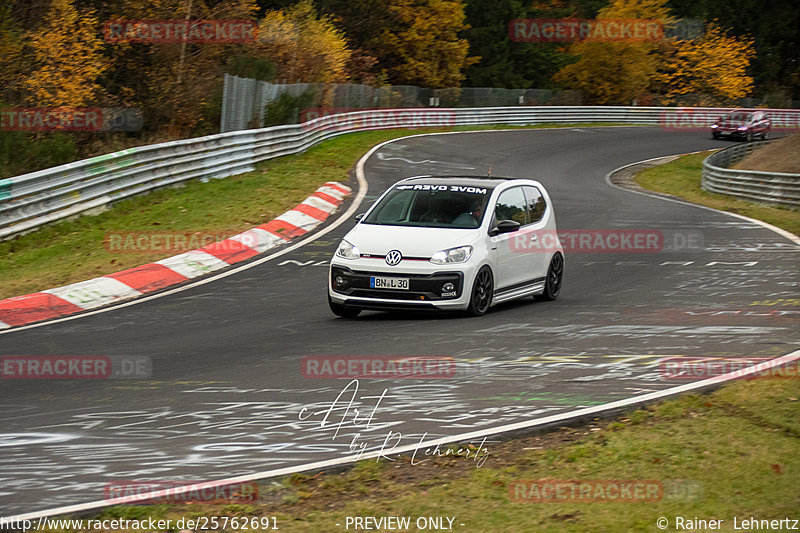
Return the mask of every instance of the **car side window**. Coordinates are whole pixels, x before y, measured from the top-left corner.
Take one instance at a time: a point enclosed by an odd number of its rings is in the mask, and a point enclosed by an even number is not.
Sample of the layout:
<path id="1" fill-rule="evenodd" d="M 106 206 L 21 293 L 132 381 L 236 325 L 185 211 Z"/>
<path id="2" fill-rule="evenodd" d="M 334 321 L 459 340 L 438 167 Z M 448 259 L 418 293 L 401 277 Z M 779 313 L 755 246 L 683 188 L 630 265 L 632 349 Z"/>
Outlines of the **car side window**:
<path id="1" fill-rule="evenodd" d="M 540 221 L 544 214 L 546 209 L 546 204 L 544 198 L 541 193 L 536 187 L 530 186 L 524 186 L 524 192 L 526 199 L 526 206 L 530 223 L 534 223 Z"/>
<path id="2" fill-rule="evenodd" d="M 529 223 L 527 215 L 526 201 L 523 192 L 522 187 L 513 187 L 502 192 L 497 201 L 495 211 L 495 223 L 504 220 L 511 220 L 517 222 L 523 226 Z"/>
<path id="3" fill-rule="evenodd" d="M 409 209 L 409 202 L 414 198 L 413 191 L 404 190 L 391 193 L 393 194 L 384 205 L 374 218 L 380 224 L 387 224 L 393 222 L 399 222 L 404 220 L 407 216 Z"/>

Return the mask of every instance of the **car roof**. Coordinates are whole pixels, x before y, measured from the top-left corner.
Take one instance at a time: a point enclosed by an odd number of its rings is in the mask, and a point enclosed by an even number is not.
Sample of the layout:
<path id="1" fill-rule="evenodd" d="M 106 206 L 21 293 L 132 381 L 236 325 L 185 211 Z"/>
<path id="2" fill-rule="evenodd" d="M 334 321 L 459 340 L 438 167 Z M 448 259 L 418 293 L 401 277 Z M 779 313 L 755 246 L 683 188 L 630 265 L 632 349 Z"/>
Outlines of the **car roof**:
<path id="1" fill-rule="evenodd" d="M 410 184 L 422 184 L 437 185 L 457 181 L 459 185 L 480 187 L 492 189 L 504 183 L 517 180 L 534 181 L 524 178 L 500 177 L 454 175 L 426 175 L 424 176 L 417 176 L 404 179 L 399 183 Z"/>

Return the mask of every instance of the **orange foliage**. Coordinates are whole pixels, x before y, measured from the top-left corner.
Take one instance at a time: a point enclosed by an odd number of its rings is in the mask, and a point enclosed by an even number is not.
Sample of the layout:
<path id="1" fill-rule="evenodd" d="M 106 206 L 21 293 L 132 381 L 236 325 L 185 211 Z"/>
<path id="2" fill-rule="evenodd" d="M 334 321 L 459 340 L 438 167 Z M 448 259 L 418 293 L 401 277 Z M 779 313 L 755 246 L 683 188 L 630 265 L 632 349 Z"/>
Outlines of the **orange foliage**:
<path id="1" fill-rule="evenodd" d="M 390 5 L 390 9 L 396 17 L 398 24 L 396 29 L 385 30 L 381 36 L 382 59 L 388 61 L 390 78 L 393 83 L 410 84 L 434 88 L 458 87 L 464 78 L 462 69 L 478 61 L 480 57 L 468 57 L 469 44 L 467 39 L 459 38 L 458 33 L 470 27 L 466 21 L 462 0 L 393 0 Z"/>
<path id="2" fill-rule="evenodd" d="M 697 95 L 691 102 L 703 106 L 730 105 L 734 99 L 747 96 L 753 88 L 753 78 L 747 74 L 751 59 L 755 57 L 752 41 L 727 36 L 720 26 L 712 22 L 706 26 L 704 35 L 699 40 L 674 42 L 665 57 L 657 80 L 662 84 L 662 92 L 673 101 L 681 105 L 684 95 Z"/>
<path id="3" fill-rule="evenodd" d="M 52 0 L 52 4 L 43 24 L 34 32 L 28 35 L 32 51 L 32 71 L 21 84 L 22 88 L 26 93 L 26 102 L 36 106 L 63 106 L 78 107 L 90 104 L 101 86 L 96 82 L 107 66 L 101 54 L 102 43 L 97 30 L 99 24 L 92 11 L 79 12 L 74 6 L 72 0 Z"/>
<path id="4" fill-rule="evenodd" d="M 571 89 L 581 90 L 587 103 L 629 105 L 643 95 L 653 82 L 657 74 L 659 59 L 657 53 L 663 43 L 645 42 L 600 42 L 593 41 L 574 43 L 567 52 L 578 56 L 578 61 L 564 67 L 555 74 L 553 79 Z M 597 14 L 597 19 L 638 19 L 659 20 L 663 23 L 672 22 L 666 0 L 616 0 Z"/>
<path id="5" fill-rule="evenodd" d="M 345 35 L 335 27 L 331 19 L 317 14 L 310 0 L 302 0 L 297 4 L 284 10 L 268 11 L 260 22 L 258 41 L 251 47 L 250 54 L 267 58 L 278 66 L 278 78 L 288 81 L 342 83 L 348 80 L 347 64 L 353 54 L 348 47 Z"/>

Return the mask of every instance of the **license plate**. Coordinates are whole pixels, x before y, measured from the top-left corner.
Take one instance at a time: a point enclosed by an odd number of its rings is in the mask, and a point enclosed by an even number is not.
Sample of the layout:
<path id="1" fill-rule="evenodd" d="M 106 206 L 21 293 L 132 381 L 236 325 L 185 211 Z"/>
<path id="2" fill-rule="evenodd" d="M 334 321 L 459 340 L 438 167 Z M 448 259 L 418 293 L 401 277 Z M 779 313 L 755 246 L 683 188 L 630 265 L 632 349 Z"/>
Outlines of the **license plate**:
<path id="1" fill-rule="evenodd" d="M 409 290 L 409 279 L 405 278 L 396 278 L 388 277 L 370 276 L 370 288 L 382 289 Z"/>

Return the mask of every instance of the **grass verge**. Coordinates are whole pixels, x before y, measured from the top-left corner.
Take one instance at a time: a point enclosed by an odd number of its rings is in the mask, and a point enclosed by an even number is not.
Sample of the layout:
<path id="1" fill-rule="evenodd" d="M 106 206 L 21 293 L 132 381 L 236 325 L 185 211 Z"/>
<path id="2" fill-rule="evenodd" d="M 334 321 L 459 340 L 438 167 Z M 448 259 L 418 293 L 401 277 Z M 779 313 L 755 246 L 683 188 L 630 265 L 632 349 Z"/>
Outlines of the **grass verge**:
<path id="1" fill-rule="evenodd" d="M 777 139 L 768 144 L 757 149 L 733 166 L 733 168 L 751 170 L 784 173 L 800 173 L 800 134 L 794 134 L 783 138 Z"/>
<path id="2" fill-rule="evenodd" d="M 800 234 L 800 217 L 797 212 L 786 208 L 766 206 L 720 194 L 706 191 L 701 188 L 702 161 L 715 151 L 706 151 L 701 153 L 686 155 L 668 163 L 643 170 L 636 175 L 635 182 L 647 189 L 679 197 L 693 203 L 758 219 L 779 227 L 796 235 Z"/>
<path id="3" fill-rule="evenodd" d="M 413 522 L 419 517 L 454 517 L 453 529 L 466 532 L 553 532 L 658 531 L 656 520 L 662 516 L 669 521 L 668 531 L 676 531 L 676 517 L 724 520 L 720 531 L 734 531 L 734 517 L 741 523 L 743 519 L 800 519 L 800 381 L 796 375 L 735 382 L 706 395 L 689 394 L 636 410 L 618 418 L 488 445 L 489 459 L 478 469 L 473 458 L 424 456 L 420 449 L 414 466 L 406 456 L 393 461 L 364 461 L 341 473 L 298 474 L 260 485 L 259 501 L 243 505 L 162 504 L 155 506 L 123 506 L 107 508 L 92 518 L 146 517 L 178 519 L 203 516 L 276 517 L 280 531 L 313 532 L 345 531 L 347 516 L 409 516 Z M 546 480 L 648 480 L 662 483 L 665 491 L 657 501 L 625 503 L 606 496 L 593 502 L 573 502 L 570 497 L 554 496 L 549 502 L 533 503 L 512 501 L 509 488 L 515 480 Z"/>
<path id="4" fill-rule="evenodd" d="M 0 299 L 39 291 L 104 275 L 168 257 L 186 250 L 171 251 L 147 250 L 137 253 L 112 251 L 104 243 L 108 235 L 135 232 L 153 232 L 157 234 L 184 232 L 218 240 L 269 221 L 296 205 L 326 181 L 348 182 L 351 168 L 369 148 L 384 141 L 413 134 L 448 131 L 512 129 L 521 127 L 499 125 L 449 128 L 407 129 L 352 133 L 331 139 L 300 154 L 273 159 L 259 164 L 255 171 L 205 183 L 193 180 L 178 188 L 164 189 L 120 202 L 104 213 L 49 225 L 35 232 L 0 243 Z M 544 124 L 532 128 L 554 127 Z"/>

